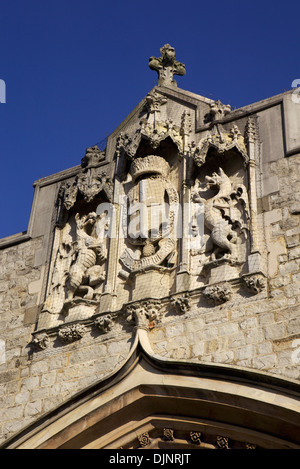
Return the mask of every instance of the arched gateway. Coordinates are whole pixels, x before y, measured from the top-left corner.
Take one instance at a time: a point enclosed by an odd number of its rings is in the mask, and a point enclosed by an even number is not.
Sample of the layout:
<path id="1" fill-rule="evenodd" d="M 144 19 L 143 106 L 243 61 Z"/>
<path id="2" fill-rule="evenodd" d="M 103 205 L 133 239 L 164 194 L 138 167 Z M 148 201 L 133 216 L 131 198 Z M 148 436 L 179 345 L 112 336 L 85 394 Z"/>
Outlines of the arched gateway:
<path id="1" fill-rule="evenodd" d="M 185 65 L 176 60 L 174 48 L 167 44 L 161 48 L 161 57 L 150 57 L 149 66 L 158 73 L 158 83 L 102 144 L 89 146 L 80 164 L 37 181 L 28 232 L 0 240 L 0 448 L 221 449 L 300 448 L 300 171 L 300 106 L 294 102 L 292 91 L 237 109 L 180 88 L 172 77 L 185 75 Z"/>
<path id="2" fill-rule="evenodd" d="M 226 449 L 300 449 L 300 423 L 299 384 L 267 374 L 229 366 L 177 361 L 156 356 L 151 348 L 146 331 L 141 328 L 136 331 L 135 340 L 126 363 L 110 376 L 82 392 L 38 421 L 5 444 L 4 448 L 33 449 Z"/>

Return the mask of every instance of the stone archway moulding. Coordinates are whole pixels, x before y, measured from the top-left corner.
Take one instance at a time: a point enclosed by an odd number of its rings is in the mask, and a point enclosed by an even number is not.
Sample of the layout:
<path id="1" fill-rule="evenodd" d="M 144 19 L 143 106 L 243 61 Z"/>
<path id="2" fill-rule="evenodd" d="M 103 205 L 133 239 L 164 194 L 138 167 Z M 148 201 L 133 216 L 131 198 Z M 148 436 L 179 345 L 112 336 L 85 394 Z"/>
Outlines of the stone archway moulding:
<path id="1" fill-rule="evenodd" d="M 121 368 L 102 381 L 80 393 L 2 445 L 2 449 L 114 449 L 193 448 L 197 449 L 228 448 L 300 449 L 300 387 L 298 383 L 255 371 L 227 366 L 165 359 L 154 354 L 148 339 L 148 332 L 141 327 L 136 329 L 135 341 L 127 361 Z"/>

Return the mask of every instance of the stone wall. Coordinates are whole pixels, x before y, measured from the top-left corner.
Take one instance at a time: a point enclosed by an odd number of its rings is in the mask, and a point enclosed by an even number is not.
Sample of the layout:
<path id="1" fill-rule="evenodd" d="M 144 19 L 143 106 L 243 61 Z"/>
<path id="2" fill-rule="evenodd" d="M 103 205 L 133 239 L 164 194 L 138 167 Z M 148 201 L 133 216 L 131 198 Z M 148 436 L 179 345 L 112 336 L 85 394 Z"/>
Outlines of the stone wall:
<path id="1" fill-rule="evenodd" d="M 300 379 L 299 363 L 300 359 L 300 346 L 299 295 L 298 291 L 298 298 L 296 294 L 288 297 L 284 294 L 277 298 L 245 301 L 239 301 L 236 297 L 224 305 L 202 310 L 195 305 L 189 314 L 182 319 L 174 318 L 152 330 L 150 336 L 154 351 L 160 356 L 176 359 L 191 360 L 198 360 L 208 363 L 219 363 L 265 371 L 293 379 Z"/>
<path id="2" fill-rule="evenodd" d="M 79 391 L 116 369 L 127 358 L 131 343 L 131 336 L 126 325 L 118 324 L 112 332 L 103 337 L 100 332 L 92 330 L 79 342 L 63 345 L 52 340 L 46 350 L 33 353 L 31 343 L 37 317 L 43 267 L 35 267 L 34 262 L 35 254 L 41 247 L 43 239 L 37 238 L 0 251 L 0 338 L 1 342 L 0 367 L 0 441 L 3 441 L 34 421 L 38 417 L 51 410 Z"/>
<path id="3" fill-rule="evenodd" d="M 37 308 L 41 277 L 41 267 L 34 267 L 34 255 L 41 245 L 41 240 L 37 238 L 0 251 L 0 321 L 1 327 L 0 338 L 3 344 L 3 352 L 0 367 L 0 399 L 1 403 L 0 418 L 0 433 L 2 439 L 19 429 L 24 423 L 25 402 L 29 404 L 29 391 L 26 399 L 22 393 L 17 397 L 21 391 L 22 381 L 30 376 L 29 365 L 28 345 L 31 340 L 31 332 L 37 316 Z"/>
<path id="4" fill-rule="evenodd" d="M 160 297 L 161 309 L 151 322 L 148 332 L 153 351 L 162 358 L 224 364 L 271 373 L 293 380 L 300 379 L 300 216 L 300 154 L 284 155 L 281 114 L 280 106 L 275 106 L 260 113 L 261 160 L 256 163 L 259 246 L 265 257 L 265 270 L 264 287 L 250 292 L 240 279 L 231 283 L 230 295 L 218 304 L 212 304 L 205 293 L 205 287 L 197 285 L 197 278 L 193 280 L 186 310 L 177 311 L 167 294 Z M 99 329 L 92 318 L 81 323 L 86 332 L 80 340 L 65 344 L 59 339 L 58 326 L 49 331 L 47 347 L 37 350 L 32 347 L 32 334 L 36 329 L 40 311 L 44 300 L 51 259 L 52 232 L 54 232 L 53 211 L 58 190 L 57 182 L 64 178 L 59 176 L 39 188 L 39 199 L 33 212 L 36 218 L 32 223 L 31 237 L 0 249 L 0 443 L 90 385 L 116 371 L 127 359 L 134 337 L 134 323 L 119 306 L 129 299 L 128 286 L 118 293 L 106 291 L 101 298 L 101 311 L 98 315 L 115 312 L 113 327 L 106 330 Z M 140 275 L 136 300 L 144 299 L 151 286 L 153 297 L 162 283 L 160 271 L 156 270 L 157 284 L 147 284 L 147 276 Z M 116 247 L 110 251 L 110 265 L 117 266 Z M 183 289 L 172 292 L 175 298 L 184 294 Z M 110 304 L 105 298 L 113 297 Z M 276 143 L 271 137 L 276 133 Z"/>
<path id="5" fill-rule="evenodd" d="M 276 178 L 279 189 L 259 200 L 259 219 L 261 230 L 265 231 L 268 254 L 268 269 L 269 279 L 266 292 L 259 293 L 254 295 L 236 292 L 229 301 L 218 306 L 201 305 L 200 296 L 191 299 L 191 310 L 183 317 L 173 316 L 150 332 L 150 338 L 155 352 L 159 355 L 176 359 L 199 360 L 206 362 L 223 363 L 265 371 L 293 379 L 300 379 L 300 263 L 300 155 L 296 154 L 287 158 L 279 158 L 275 161 L 270 161 L 266 169 L 271 178 Z"/>

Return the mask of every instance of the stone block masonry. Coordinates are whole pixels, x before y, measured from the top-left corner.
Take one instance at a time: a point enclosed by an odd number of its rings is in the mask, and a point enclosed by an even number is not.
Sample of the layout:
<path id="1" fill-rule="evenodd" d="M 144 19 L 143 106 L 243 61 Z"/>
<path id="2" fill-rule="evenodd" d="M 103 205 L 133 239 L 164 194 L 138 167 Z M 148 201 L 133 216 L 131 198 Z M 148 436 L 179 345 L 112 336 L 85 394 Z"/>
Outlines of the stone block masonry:
<path id="1" fill-rule="evenodd" d="M 212 314 L 208 314 L 196 305 L 192 307 L 188 315 L 181 319 L 173 317 L 168 323 L 159 325 L 150 332 L 150 339 L 155 353 L 167 358 L 199 361 L 207 363 L 224 363 L 247 368 L 262 370 L 293 379 L 300 379 L 300 361 L 296 354 L 296 350 L 300 343 L 300 331 L 299 312 L 300 306 L 298 301 L 283 295 L 275 299 L 264 298 L 241 302 L 238 298 L 234 298 L 225 305 L 215 307 Z"/>
<path id="2" fill-rule="evenodd" d="M 100 333 L 86 336 L 81 342 L 68 345 L 53 343 L 44 351 L 33 353 L 31 343 L 39 309 L 39 291 L 41 291 L 43 266 L 35 266 L 35 253 L 42 247 L 42 239 L 37 238 L 0 251 L 0 334 L 1 346 L 0 381 L 0 441 L 4 440 L 34 421 L 38 417 L 53 409 L 65 400 L 115 369 L 126 359 L 131 343 L 131 336 L 120 326 L 116 326 L 113 335 L 105 336 L 105 341 Z"/>
<path id="3" fill-rule="evenodd" d="M 137 353 L 146 352 L 149 366 L 152 359 L 166 367 L 171 360 L 182 368 L 187 361 L 196 370 L 195 363 L 224 365 L 233 372 L 242 368 L 243 376 L 256 376 L 250 371 L 260 371 L 268 383 L 275 375 L 295 384 L 300 381 L 300 158 L 294 136 L 300 110 L 292 106 L 288 93 L 235 111 L 225 105 L 177 88 L 173 75 L 185 73 L 184 65 L 174 60 L 174 49 L 169 46 L 161 49 L 163 57 L 151 59 L 152 68 L 159 73 L 159 83 L 132 112 L 108 139 L 104 152 L 96 146 L 88 148 L 80 165 L 36 182 L 33 207 L 27 233 L 0 240 L 0 444 L 66 402 L 73 403 L 80 392 L 116 373 L 128 359 L 133 344 Z M 177 237 L 174 206 L 181 207 L 180 231 L 184 236 Z M 150 214 L 153 207 L 162 207 L 171 208 L 156 219 Z M 129 375 L 134 387 L 139 378 Z"/>

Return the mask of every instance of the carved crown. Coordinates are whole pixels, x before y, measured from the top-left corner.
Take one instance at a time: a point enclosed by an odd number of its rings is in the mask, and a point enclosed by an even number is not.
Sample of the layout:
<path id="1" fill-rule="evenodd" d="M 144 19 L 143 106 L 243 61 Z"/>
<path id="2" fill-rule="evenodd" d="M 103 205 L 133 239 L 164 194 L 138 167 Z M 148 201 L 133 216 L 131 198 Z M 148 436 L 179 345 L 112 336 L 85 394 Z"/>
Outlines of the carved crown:
<path id="1" fill-rule="evenodd" d="M 170 167 L 168 163 L 164 158 L 154 155 L 149 155 L 149 156 L 138 158 L 132 162 L 130 169 L 130 173 L 134 181 L 136 178 L 145 174 L 159 174 L 165 177 L 167 177 L 170 171 Z"/>

